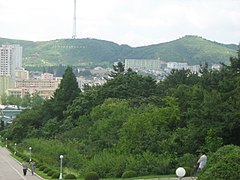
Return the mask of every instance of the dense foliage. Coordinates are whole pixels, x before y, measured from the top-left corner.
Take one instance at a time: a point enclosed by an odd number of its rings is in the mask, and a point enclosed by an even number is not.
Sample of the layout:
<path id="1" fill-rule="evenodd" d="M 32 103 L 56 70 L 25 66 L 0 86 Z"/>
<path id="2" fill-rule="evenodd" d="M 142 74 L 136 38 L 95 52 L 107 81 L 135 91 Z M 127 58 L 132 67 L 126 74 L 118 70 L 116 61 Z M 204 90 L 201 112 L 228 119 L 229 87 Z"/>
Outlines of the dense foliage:
<path id="1" fill-rule="evenodd" d="M 38 160 L 52 167 L 57 167 L 60 153 L 64 155 L 64 167 L 77 170 L 77 175 L 85 176 L 90 172 L 95 172 L 101 177 L 121 177 L 125 172 L 134 171 L 136 175 L 165 174 L 174 173 L 176 167 L 181 166 L 187 169 L 192 168 L 196 162 L 198 152 L 205 150 L 210 156 L 221 147 L 229 144 L 240 145 L 240 121 L 240 76 L 239 72 L 240 52 L 237 57 L 231 58 L 230 65 L 224 65 L 220 71 L 208 69 L 206 64 L 197 75 L 187 70 L 174 71 L 163 81 L 158 83 L 151 78 L 140 75 L 130 70 L 126 72 L 120 70 L 112 74 L 112 78 L 108 80 L 105 85 L 93 87 L 86 87 L 82 92 L 77 88 L 75 79 L 70 67 L 66 70 L 59 88 L 54 95 L 53 99 L 47 101 L 39 108 L 34 108 L 23 112 L 15 119 L 13 124 L 6 128 L 4 136 L 13 141 L 20 141 L 19 150 L 23 152 L 31 145 L 33 156 Z M 201 176 L 210 176 L 218 170 L 213 159 L 206 168 L 206 174 Z M 237 155 L 233 153 L 228 159 L 223 158 L 220 164 L 226 161 L 232 164 L 232 159 Z M 228 168 L 221 168 L 222 173 L 229 174 Z M 216 156 L 220 156 L 226 150 L 219 150 Z M 121 69 L 120 63 L 115 69 Z"/>
<path id="2" fill-rule="evenodd" d="M 238 146 L 228 145 L 221 148 L 215 153 L 211 156 L 207 166 L 210 168 L 206 168 L 199 174 L 198 178 L 199 180 L 203 180 L 207 179 L 212 180 L 218 179 L 219 180 L 225 180 L 227 179 L 236 180 L 240 179 L 240 162 L 239 164 L 240 158 L 240 147 Z"/>

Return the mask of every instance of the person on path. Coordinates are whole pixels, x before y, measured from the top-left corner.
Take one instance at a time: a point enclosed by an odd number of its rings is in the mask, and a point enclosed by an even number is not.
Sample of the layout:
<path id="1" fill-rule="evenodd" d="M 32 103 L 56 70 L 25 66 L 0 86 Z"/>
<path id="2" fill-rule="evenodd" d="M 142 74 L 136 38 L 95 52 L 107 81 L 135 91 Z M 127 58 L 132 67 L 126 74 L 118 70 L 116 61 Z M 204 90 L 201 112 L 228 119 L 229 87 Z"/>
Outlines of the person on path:
<path id="1" fill-rule="evenodd" d="M 207 157 L 205 152 L 203 152 L 203 153 L 199 159 L 197 163 L 198 163 L 198 171 L 202 170 L 206 164 L 207 162 Z"/>
<path id="2" fill-rule="evenodd" d="M 27 164 L 26 161 L 23 161 L 22 165 L 23 171 L 23 175 L 26 176 L 28 167 L 27 168 Z"/>
<path id="3" fill-rule="evenodd" d="M 30 162 L 30 166 L 32 175 L 34 175 L 35 171 L 35 162 L 33 160 Z"/>

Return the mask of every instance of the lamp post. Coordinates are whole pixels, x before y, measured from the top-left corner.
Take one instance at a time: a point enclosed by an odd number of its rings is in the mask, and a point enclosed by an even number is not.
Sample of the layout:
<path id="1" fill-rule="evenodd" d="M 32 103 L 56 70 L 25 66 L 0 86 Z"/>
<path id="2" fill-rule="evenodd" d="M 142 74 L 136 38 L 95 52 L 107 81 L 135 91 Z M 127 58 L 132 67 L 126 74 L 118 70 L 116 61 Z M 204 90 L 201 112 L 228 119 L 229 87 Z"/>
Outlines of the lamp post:
<path id="1" fill-rule="evenodd" d="M 30 163 L 31 161 L 31 153 L 32 147 L 30 145 L 29 149 L 30 155 Z"/>
<path id="2" fill-rule="evenodd" d="M 7 147 L 7 137 L 6 139 L 6 149 Z"/>
<path id="3" fill-rule="evenodd" d="M 2 142 L 2 138 L 0 134 L 0 142 Z"/>
<path id="4" fill-rule="evenodd" d="M 62 163 L 63 155 L 60 155 L 60 174 L 59 179 L 62 179 Z"/>
<path id="5" fill-rule="evenodd" d="M 16 153 L 16 146 L 17 144 L 15 142 L 14 147 L 14 156 Z"/>
<path id="6" fill-rule="evenodd" d="M 184 168 L 182 167 L 180 167 L 176 169 L 176 174 L 180 180 L 185 176 L 186 172 Z"/>

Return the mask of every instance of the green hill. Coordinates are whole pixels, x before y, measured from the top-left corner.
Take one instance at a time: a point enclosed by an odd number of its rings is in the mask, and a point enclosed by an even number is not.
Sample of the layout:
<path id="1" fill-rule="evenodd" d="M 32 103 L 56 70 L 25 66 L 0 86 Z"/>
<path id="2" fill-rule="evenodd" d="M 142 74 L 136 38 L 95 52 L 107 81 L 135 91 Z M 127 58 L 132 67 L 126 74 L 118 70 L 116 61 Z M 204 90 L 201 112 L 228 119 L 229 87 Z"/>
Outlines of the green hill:
<path id="1" fill-rule="evenodd" d="M 51 65 L 56 65 L 61 64 L 70 65 L 93 66 L 100 65 L 111 66 L 116 61 L 133 58 L 144 59 L 161 59 L 165 61 L 186 62 L 190 64 L 197 64 L 205 62 L 212 63 L 218 63 L 220 62 L 229 63 L 229 56 L 236 56 L 237 45 L 231 44 L 228 45 L 210 41 L 197 36 L 186 36 L 170 42 L 133 48 L 127 45 L 120 45 L 109 41 L 85 38 L 87 39 L 62 39 L 38 42 L 18 40 L 0 38 L 0 44 L 20 44 L 23 48 L 23 62 L 24 66 Z"/>

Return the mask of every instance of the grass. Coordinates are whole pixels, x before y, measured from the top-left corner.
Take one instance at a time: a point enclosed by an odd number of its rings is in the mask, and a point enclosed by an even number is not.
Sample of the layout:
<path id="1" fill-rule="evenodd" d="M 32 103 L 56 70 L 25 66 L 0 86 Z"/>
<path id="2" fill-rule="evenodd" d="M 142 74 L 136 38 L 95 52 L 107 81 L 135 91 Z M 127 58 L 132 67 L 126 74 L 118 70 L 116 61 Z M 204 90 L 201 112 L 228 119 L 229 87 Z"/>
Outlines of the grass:
<path id="1" fill-rule="evenodd" d="M 154 175 L 142 176 L 130 178 L 102 178 L 99 180 L 135 180 L 140 179 L 138 180 L 145 179 L 151 179 L 168 178 L 174 178 L 177 176 L 173 174 L 169 175 Z M 37 175 L 38 175 L 44 179 L 50 180 L 54 180 L 54 179 L 48 176 L 42 171 L 40 171 L 37 167 L 35 170 Z M 17 156 L 12 153 L 10 155 L 20 163 L 23 161 L 20 157 Z M 71 173 L 76 175 L 77 173 L 72 171 L 72 169 L 64 169 L 63 171 L 66 173 Z M 84 180 L 84 177 L 78 177 L 77 180 Z"/>
<path id="2" fill-rule="evenodd" d="M 174 178 L 177 176 L 173 174 L 174 175 L 154 175 L 142 176 L 130 178 L 101 178 L 101 180 L 133 180 L 140 179 L 138 180 L 143 179 L 152 179 L 159 178 L 157 179 L 162 178 Z"/>

